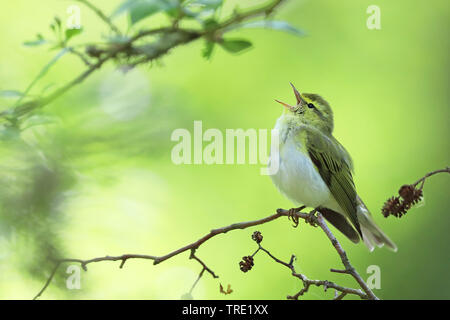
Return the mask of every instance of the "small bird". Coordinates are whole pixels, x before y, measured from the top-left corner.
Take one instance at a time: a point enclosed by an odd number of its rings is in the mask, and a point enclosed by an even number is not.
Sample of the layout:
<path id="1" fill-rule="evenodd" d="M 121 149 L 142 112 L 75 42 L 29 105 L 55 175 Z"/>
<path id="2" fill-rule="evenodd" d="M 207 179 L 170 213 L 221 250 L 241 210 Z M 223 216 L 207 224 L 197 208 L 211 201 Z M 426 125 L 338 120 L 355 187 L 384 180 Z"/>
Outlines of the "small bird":
<path id="1" fill-rule="evenodd" d="M 323 217 L 353 242 L 358 244 L 360 237 L 371 252 L 375 246 L 381 247 L 385 244 L 390 249 L 397 251 L 397 247 L 381 230 L 375 223 L 368 209 L 357 194 L 352 176 L 353 164 L 350 155 L 332 134 L 334 125 L 332 108 L 320 95 L 306 93 L 300 94 L 296 88 L 291 83 L 297 102 L 295 106 L 276 100 L 285 107 L 283 114 L 278 118 L 275 127 L 279 135 L 279 154 L 270 156 L 269 165 L 274 156 L 278 156 L 278 171 L 270 177 L 282 194 L 296 204 L 314 208 L 321 213 Z"/>

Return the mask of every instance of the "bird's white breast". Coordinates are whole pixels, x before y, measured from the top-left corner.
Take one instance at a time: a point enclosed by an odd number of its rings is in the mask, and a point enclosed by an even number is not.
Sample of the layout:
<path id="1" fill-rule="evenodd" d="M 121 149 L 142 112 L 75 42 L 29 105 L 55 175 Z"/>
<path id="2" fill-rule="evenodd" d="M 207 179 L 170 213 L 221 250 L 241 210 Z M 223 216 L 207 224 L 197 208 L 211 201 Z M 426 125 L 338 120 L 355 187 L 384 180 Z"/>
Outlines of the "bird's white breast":
<path id="1" fill-rule="evenodd" d="M 287 125 L 281 117 L 277 122 L 275 129 L 279 129 L 280 139 L 279 155 L 271 155 L 271 158 L 275 156 L 279 156 L 279 170 L 271 176 L 274 183 L 281 192 L 283 194 L 297 205 L 300 204 L 315 208 L 322 205 L 329 204 L 334 200 L 327 186 L 318 172 L 307 153 L 302 152 L 302 147 L 299 141 L 294 139 L 294 133 L 292 129 L 288 129 Z"/>

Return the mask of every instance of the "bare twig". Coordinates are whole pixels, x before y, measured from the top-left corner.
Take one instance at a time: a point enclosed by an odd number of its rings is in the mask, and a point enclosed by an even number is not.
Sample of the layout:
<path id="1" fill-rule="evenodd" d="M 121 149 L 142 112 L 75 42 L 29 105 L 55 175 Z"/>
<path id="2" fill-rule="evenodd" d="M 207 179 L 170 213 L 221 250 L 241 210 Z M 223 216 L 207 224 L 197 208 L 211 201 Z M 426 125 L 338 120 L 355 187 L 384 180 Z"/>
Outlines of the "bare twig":
<path id="1" fill-rule="evenodd" d="M 208 267 L 207 266 L 202 260 L 198 258 L 195 254 L 196 249 L 194 247 L 191 251 L 190 259 L 193 259 L 200 263 L 203 267 L 203 271 L 204 270 L 210 273 L 213 278 L 218 278 L 218 276 Z"/>
<path id="2" fill-rule="evenodd" d="M 85 55 L 75 49 L 71 47 L 67 47 L 67 48 L 69 51 L 70 52 L 78 57 L 86 66 L 91 67 L 92 65 L 90 61 L 89 61 Z"/>
<path id="3" fill-rule="evenodd" d="M 54 277 L 57 271 L 58 270 L 61 263 L 62 262 L 57 262 L 46 282 L 44 286 L 43 287 L 33 299 L 34 300 L 38 299 L 40 297 L 50 284 Z"/>
<path id="4" fill-rule="evenodd" d="M 272 2 L 262 6 L 258 8 L 251 9 L 247 11 L 239 13 L 235 12 L 233 16 L 226 20 L 221 25 L 220 29 L 226 29 L 232 25 L 239 23 L 245 20 L 263 15 L 264 16 L 268 16 L 273 13 L 275 9 L 281 5 L 286 0 L 276 0 Z"/>
<path id="5" fill-rule="evenodd" d="M 191 296 L 194 289 L 203 275 L 206 270 L 207 269 L 203 268 L 202 269 L 199 274 L 199 275 L 194 283 L 191 288 L 189 292 L 189 293 Z"/>
<path id="6" fill-rule="evenodd" d="M 121 35 L 121 32 L 104 13 L 98 8 L 90 2 L 86 0 L 75 0 L 82 3 L 88 7 L 94 12 L 96 13 L 98 17 L 102 20 L 109 26 L 111 30 L 113 30 L 116 34 Z"/>
<path id="7" fill-rule="evenodd" d="M 358 283 L 369 299 L 374 300 L 379 300 L 376 296 L 372 291 L 367 285 L 359 274 L 356 270 L 351 264 L 344 249 L 328 227 L 325 221 L 319 212 L 316 219 L 316 223 L 320 226 L 327 236 L 338 253 L 346 270 L 340 273 L 346 273 L 352 276 Z M 334 269 L 329 270 L 333 271 Z"/>
<path id="8" fill-rule="evenodd" d="M 332 300 L 342 300 L 347 294 L 346 292 L 342 292 L 338 295 L 336 295 L 336 297 Z"/>
<path id="9" fill-rule="evenodd" d="M 356 271 L 351 265 L 347 257 L 345 252 L 326 225 L 320 213 L 315 217 L 312 213 L 308 219 L 313 219 L 324 231 L 332 242 L 339 254 L 343 263 L 346 268 L 345 273 L 352 275 L 357 281 L 363 290 L 355 289 L 341 286 L 327 280 L 313 280 L 309 279 L 303 274 L 297 273 L 294 266 L 295 256 L 292 255 L 289 263 L 283 261 L 277 258 L 260 244 L 261 240 L 258 242 L 253 235 L 253 238 L 258 244 L 258 250 L 251 256 L 253 261 L 253 257 L 260 251 L 264 252 L 276 262 L 290 269 L 293 276 L 299 278 L 303 283 L 303 287 L 299 292 L 292 296 L 287 296 L 288 299 L 296 300 L 308 291 L 311 285 L 322 286 L 325 291 L 329 288 L 335 289 L 337 292 L 341 292 L 341 295 L 335 297 L 341 299 L 347 294 L 351 294 L 356 295 L 363 299 L 377 300 L 378 299 L 368 287 Z M 241 270 L 245 272 L 251 269 L 251 265 L 248 269 Z M 311 223 L 304 218 L 307 223 Z M 259 232 L 255 232 L 254 235 L 258 233 L 260 236 Z"/>
<path id="10" fill-rule="evenodd" d="M 415 188 L 419 183 L 423 182 L 422 183 L 420 188 L 422 189 L 426 179 L 436 174 L 441 173 L 450 173 L 450 167 L 446 167 L 446 168 L 433 171 L 428 173 L 421 178 L 419 179 L 414 183 L 412 184 Z"/>

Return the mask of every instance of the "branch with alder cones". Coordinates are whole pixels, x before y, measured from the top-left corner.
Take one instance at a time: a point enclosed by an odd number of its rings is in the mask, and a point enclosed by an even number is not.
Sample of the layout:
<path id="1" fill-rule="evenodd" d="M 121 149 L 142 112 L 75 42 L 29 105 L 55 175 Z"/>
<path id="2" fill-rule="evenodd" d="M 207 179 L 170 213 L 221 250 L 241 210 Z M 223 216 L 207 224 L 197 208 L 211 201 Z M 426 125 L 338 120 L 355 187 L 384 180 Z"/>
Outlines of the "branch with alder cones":
<path id="1" fill-rule="evenodd" d="M 87 264 L 109 261 L 120 261 L 119 268 L 123 268 L 126 261 L 133 259 L 153 260 L 154 266 L 185 252 L 189 252 L 189 258 L 198 262 L 202 269 L 186 297 L 190 297 L 196 285 L 206 272 L 214 278 L 218 278 L 215 272 L 202 260 L 196 255 L 197 250 L 210 239 L 218 235 L 227 233 L 233 230 L 245 229 L 256 226 L 262 225 L 282 217 L 287 217 L 294 222 L 293 227 L 297 227 L 301 219 L 312 226 L 321 228 L 338 254 L 344 269 L 330 269 L 331 272 L 350 275 L 358 283 L 359 288 L 344 287 L 327 280 L 312 280 L 305 275 L 297 272 L 294 265 L 295 258 L 293 254 L 288 262 L 278 259 L 268 250 L 262 246 L 263 236 L 261 232 L 255 231 L 252 235 L 252 240 L 256 242 L 258 247 L 252 255 L 243 257 L 238 266 L 242 272 L 248 272 L 253 268 L 255 255 L 262 251 L 268 255 L 271 259 L 289 269 L 293 277 L 299 279 L 303 285 L 303 289 L 292 295 L 288 295 L 287 299 L 297 300 L 306 293 L 313 286 L 321 287 L 325 290 L 334 289 L 335 293 L 334 299 L 339 300 L 348 295 L 355 295 L 362 299 L 379 300 L 350 262 L 346 252 L 327 225 L 319 210 L 313 210 L 309 213 L 301 212 L 306 208 L 302 207 L 289 209 L 278 209 L 276 213 L 264 218 L 257 220 L 232 224 L 228 226 L 212 230 L 207 234 L 196 241 L 162 256 L 135 254 L 125 254 L 118 256 L 107 256 L 84 260 L 71 258 L 55 261 L 55 266 L 44 286 L 34 298 L 39 298 L 48 287 L 61 264 L 66 263 L 78 263 L 87 272 Z M 413 184 L 400 187 L 400 197 L 405 201 L 410 201 L 417 190 L 422 191 L 425 180 L 431 176 L 440 173 L 450 173 L 449 167 L 428 173 Z M 226 292 L 220 283 L 220 294 L 231 294 L 233 290 L 229 284 Z M 382 210 L 384 215 L 386 204 Z M 414 189 L 420 184 L 419 189 Z M 410 190 L 410 186 L 415 190 Z"/>
<path id="2" fill-rule="evenodd" d="M 412 184 L 408 185 L 402 185 L 398 192 L 399 196 L 393 196 L 387 200 L 382 208 L 382 213 L 386 218 L 391 215 L 400 218 L 407 213 L 408 210 L 414 205 L 420 202 L 423 198 L 423 189 L 425 181 L 430 177 L 436 174 L 443 173 L 450 173 L 450 168 L 446 166 L 446 168 L 433 171 L 428 173 L 424 176 Z"/>

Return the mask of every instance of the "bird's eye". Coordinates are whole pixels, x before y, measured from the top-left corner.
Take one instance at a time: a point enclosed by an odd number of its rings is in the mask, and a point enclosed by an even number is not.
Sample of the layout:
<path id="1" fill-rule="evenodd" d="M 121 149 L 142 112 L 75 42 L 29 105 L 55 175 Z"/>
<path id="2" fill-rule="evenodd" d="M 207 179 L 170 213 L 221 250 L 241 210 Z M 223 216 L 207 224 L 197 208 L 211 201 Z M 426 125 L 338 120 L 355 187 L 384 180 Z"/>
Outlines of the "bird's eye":
<path id="1" fill-rule="evenodd" d="M 307 106 L 312 109 L 315 108 L 314 104 L 310 103 L 309 102 Z"/>

